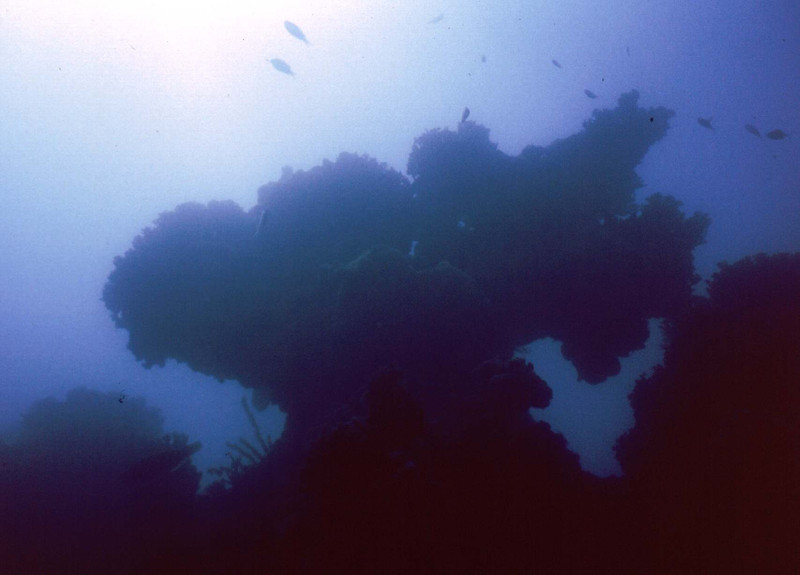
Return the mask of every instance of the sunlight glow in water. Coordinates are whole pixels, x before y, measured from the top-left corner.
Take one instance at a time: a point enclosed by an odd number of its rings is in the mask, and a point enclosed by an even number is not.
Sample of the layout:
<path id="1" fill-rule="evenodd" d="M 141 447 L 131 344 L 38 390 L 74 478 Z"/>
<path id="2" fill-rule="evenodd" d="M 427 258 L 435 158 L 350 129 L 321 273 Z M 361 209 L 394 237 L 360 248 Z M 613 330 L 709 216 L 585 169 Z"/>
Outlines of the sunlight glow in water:
<path id="1" fill-rule="evenodd" d="M 127 70 L 134 70 L 146 78 L 158 80 L 166 91 L 202 94 L 225 82 L 239 67 L 251 65 L 246 60 L 254 47 L 263 50 L 266 58 L 270 53 L 296 49 L 299 42 L 285 31 L 283 21 L 293 18 L 307 30 L 323 26 L 328 30 L 348 20 L 354 11 L 341 3 L 238 0 L 163 0 L 142 2 L 137 0 L 79 0 L 67 3 L 50 0 L 8 0 L 0 13 L 0 24 L 24 43 L 34 43 L 56 52 L 78 53 L 90 73 L 99 75 L 120 65 Z"/>

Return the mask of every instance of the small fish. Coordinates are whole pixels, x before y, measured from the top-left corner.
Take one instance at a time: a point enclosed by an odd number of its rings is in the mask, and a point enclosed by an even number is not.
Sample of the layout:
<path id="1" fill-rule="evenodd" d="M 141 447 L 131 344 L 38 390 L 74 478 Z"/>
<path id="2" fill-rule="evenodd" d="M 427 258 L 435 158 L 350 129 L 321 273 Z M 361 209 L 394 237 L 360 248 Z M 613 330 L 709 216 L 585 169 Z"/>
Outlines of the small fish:
<path id="1" fill-rule="evenodd" d="M 441 13 L 427 22 L 430 24 L 436 24 L 444 19 L 444 15 L 445 14 Z"/>
<path id="2" fill-rule="evenodd" d="M 470 114 L 470 109 L 467 107 L 465 107 L 462 113 L 461 119 L 460 123 L 464 123 L 468 118 Z"/>
<path id="3" fill-rule="evenodd" d="M 294 73 L 291 68 L 283 59 L 274 58 L 269 60 L 273 67 L 278 71 L 287 75 L 294 76 Z"/>
<path id="4" fill-rule="evenodd" d="M 773 140 L 781 140 L 790 136 L 786 133 L 779 129 L 776 129 L 771 131 L 766 134 L 767 137 Z"/>
<path id="5" fill-rule="evenodd" d="M 553 59 L 552 61 L 553 65 L 560 69 L 561 68 L 563 67 L 561 65 L 557 60 Z"/>
<path id="6" fill-rule="evenodd" d="M 482 63 L 486 63 L 486 57 L 485 55 L 481 55 L 481 61 Z"/>
<path id="7" fill-rule="evenodd" d="M 597 98 L 597 95 L 593 92 L 587 89 L 585 89 L 584 92 L 588 98 L 594 99 Z"/>
<path id="8" fill-rule="evenodd" d="M 712 130 L 713 130 L 713 127 L 711 121 L 712 121 L 712 117 L 707 118 L 703 118 L 701 117 L 697 119 L 698 124 L 705 128 Z"/>
<path id="9" fill-rule="evenodd" d="M 310 44 L 306 37 L 300 28 L 295 24 L 289 21 L 285 21 L 284 25 L 287 31 L 293 36 L 297 38 L 307 44 Z"/>
<path id="10" fill-rule="evenodd" d="M 751 124 L 746 124 L 745 127 L 746 131 L 760 138 L 761 138 L 761 135 L 757 127 Z"/>

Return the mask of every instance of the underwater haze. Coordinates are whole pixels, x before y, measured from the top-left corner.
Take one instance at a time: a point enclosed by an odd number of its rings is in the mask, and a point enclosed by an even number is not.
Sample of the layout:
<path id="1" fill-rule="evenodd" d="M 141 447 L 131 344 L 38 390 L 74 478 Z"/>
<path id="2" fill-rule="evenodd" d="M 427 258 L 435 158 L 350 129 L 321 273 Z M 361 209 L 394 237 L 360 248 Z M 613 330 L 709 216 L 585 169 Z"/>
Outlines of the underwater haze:
<path id="1" fill-rule="evenodd" d="M 793 355 L 800 337 L 800 5 L 789 1 L 437 2 L 136 2 L 5 0 L 0 6 L 0 466 L 10 535 L 1 551 L 20 572 L 58 572 L 68 562 L 79 572 L 247 572 L 267 550 L 277 562 L 263 572 L 386 572 L 391 549 L 415 549 L 391 567 L 399 572 L 513 572 L 538 566 L 549 572 L 720 572 L 729 566 L 777 573 L 800 564 L 791 544 L 800 527 L 795 507 L 800 399 L 789 383 L 800 370 Z M 61 552 L 64 548 L 102 541 L 101 554 Z M 615 542 L 636 540 L 635 556 L 618 559 Z M 722 553 L 745 539 L 747 560 Z M 78 528 L 63 539 L 61 524 L 77 514 Z M 530 539 L 543 551 L 519 561 Z M 664 526 L 672 552 L 653 526 Z M 210 533 L 229 533 L 213 546 Z M 753 496 L 756 483 L 772 494 Z"/>

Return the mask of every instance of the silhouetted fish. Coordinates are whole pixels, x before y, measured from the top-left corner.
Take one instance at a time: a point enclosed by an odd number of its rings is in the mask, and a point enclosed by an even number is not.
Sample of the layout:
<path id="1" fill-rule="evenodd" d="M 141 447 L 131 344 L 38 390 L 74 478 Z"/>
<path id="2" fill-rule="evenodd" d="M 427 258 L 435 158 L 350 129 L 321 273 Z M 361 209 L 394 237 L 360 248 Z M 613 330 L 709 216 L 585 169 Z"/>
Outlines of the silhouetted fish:
<path id="1" fill-rule="evenodd" d="M 484 63 L 486 62 L 486 57 L 485 55 L 481 55 L 481 62 Z"/>
<path id="2" fill-rule="evenodd" d="M 430 24 L 435 24 L 443 20 L 444 19 L 444 15 L 445 14 L 441 13 L 427 22 Z"/>
<path id="3" fill-rule="evenodd" d="M 461 119 L 461 123 L 465 122 L 468 118 L 470 114 L 470 109 L 467 107 L 465 107 L 462 113 Z"/>
<path id="4" fill-rule="evenodd" d="M 594 99 L 597 98 L 597 95 L 593 92 L 587 89 L 585 89 L 584 92 L 588 98 Z"/>
<path id="5" fill-rule="evenodd" d="M 273 67 L 278 71 L 286 74 L 294 77 L 294 73 L 289 65 L 282 59 L 276 58 L 269 60 Z"/>
<path id="6" fill-rule="evenodd" d="M 554 58 L 552 61 L 553 65 L 557 67 L 558 68 L 562 68 L 561 64 L 556 60 Z"/>
<path id="7" fill-rule="evenodd" d="M 713 127 L 711 123 L 712 119 L 712 117 L 706 118 L 708 119 L 704 118 L 701 117 L 697 119 L 698 124 L 705 128 L 713 130 Z"/>
<path id="8" fill-rule="evenodd" d="M 746 124 L 745 127 L 746 131 L 760 138 L 761 138 L 761 135 L 757 127 L 751 124 Z"/>
<path id="9" fill-rule="evenodd" d="M 287 31 L 293 36 L 299 39 L 305 43 L 310 44 L 306 37 L 300 28 L 295 24 L 289 21 L 285 21 L 284 24 Z"/>
<path id="10" fill-rule="evenodd" d="M 775 129 L 767 133 L 766 136 L 771 139 L 776 140 L 781 140 L 790 136 L 786 133 L 779 129 Z"/>

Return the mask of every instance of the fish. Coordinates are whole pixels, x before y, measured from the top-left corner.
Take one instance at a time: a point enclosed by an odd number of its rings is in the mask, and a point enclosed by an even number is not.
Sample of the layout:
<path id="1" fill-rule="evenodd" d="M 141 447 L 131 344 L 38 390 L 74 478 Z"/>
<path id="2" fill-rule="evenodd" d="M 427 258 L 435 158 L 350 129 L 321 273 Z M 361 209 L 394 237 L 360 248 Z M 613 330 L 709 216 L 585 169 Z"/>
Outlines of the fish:
<path id="1" fill-rule="evenodd" d="M 557 60 L 553 59 L 552 61 L 553 65 L 560 69 L 561 68 L 563 67 L 561 65 Z"/>
<path id="2" fill-rule="evenodd" d="M 436 24 L 444 19 L 444 15 L 445 14 L 441 13 L 427 22 L 430 24 Z"/>
<path id="3" fill-rule="evenodd" d="M 713 130 L 713 127 L 711 121 L 712 121 L 712 117 L 707 118 L 703 118 L 701 117 L 697 119 L 698 124 L 705 128 Z"/>
<path id="4" fill-rule="evenodd" d="M 291 68 L 283 59 L 274 58 L 269 60 L 269 61 L 276 70 L 287 75 L 294 76 L 294 73 Z"/>
<path id="5" fill-rule="evenodd" d="M 786 133 L 779 129 L 774 129 L 766 134 L 766 137 L 773 140 L 781 140 L 790 136 Z"/>
<path id="6" fill-rule="evenodd" d="M 588 98 L 594 99 L 597 98 L 597 95 L 593 92 L 587 89 L 585 89 L 584 92 Z"/>
<path id="7" fill-rule="evenodd" d="M 468 118 L 470 114 L 470 109 L 467 107 L 465 107 L 462 113 L 460 123 L 464 123 Z"/>
<path id="8" fill-rule="evenodd" d="M 185 465 L 193 454 L 200 450 L 203 445 L 199 442 L 194 442 L 180 449 L 170 448 L 146 457 L 131 465 L 123 474 L 123 481 L 127 483 L 144 483 L 165 478 Z"/>
<path id="9" fill-rule="evenodd" d="M 284 23 L 286 30 L 293 36 L 297 38 L 302 41 L 308 45 L 310 44 L 306 37 L 300 28 L 295 24 L 287 20 Z"/>
<path id="10" fill-rule="evenodd" d="M 486 63 L 486 58 L 485 54 L 483 55 L 481 55 L 481 61 L 482 63 Z"/>
<path id="11" fill-rule="evenodd" d="M 746 124 L 745 127 L 746 131 L 760 138 L 761 138 L 761 135 L 757 127 L 751 124 Z"/>

